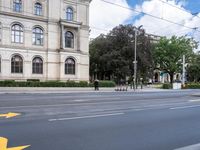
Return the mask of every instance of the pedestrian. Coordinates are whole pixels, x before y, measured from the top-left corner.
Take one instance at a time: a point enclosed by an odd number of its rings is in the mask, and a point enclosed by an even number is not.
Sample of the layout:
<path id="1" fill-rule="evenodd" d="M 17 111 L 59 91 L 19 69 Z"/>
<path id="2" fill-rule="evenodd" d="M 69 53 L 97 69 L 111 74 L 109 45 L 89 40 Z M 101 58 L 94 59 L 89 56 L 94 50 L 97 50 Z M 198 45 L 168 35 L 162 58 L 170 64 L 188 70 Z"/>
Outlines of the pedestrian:
<path id="1" fill-rule="evenodd" d="M 95 91 L 99 90 L 99 81 L 96 79 L 94 82 Z"/>

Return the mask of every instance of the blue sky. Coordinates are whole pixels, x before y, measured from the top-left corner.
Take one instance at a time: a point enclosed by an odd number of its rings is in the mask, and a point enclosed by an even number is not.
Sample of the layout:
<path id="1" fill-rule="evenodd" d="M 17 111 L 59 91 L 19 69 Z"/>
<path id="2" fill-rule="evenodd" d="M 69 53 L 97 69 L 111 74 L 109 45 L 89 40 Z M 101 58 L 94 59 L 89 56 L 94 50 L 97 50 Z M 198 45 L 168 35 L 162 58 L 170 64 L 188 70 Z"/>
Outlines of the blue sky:
<path id="1" fill-rule="evenodd" d="M 186 7 L 185 5 L 184 8 L 194 13 L 200 12 L 200 0 L 181 0 L 186 3 Z M 137 4 L 141 5 L 145 0 L 132 0 L 127 0 L 128 4 L 133 7 Z M 150 1 L 148 0 L 146 0 L 146 1 Z"/>
<path id="2" fill-rule="evenodd" d="M 187 4 L 185 8 L 189 10 L 194 13 L 200 12 L 200 1 L 198 0 L 187 0 Z"/>
<path id="3" fill-rule="evenodd" d="M 134 5 L 139 4 L 143 3 L 143 0 L 127 0 L 128 4 L 132 6 L 136 6 Z"/>
<path id="4" fill-rule="evenodd" d="M 181 6 L 187 11 L 191 12 L 191 14 L 195 14 L 195 15 L 199 13 L 200 11 L 200 0 L 175 0 L 177 4 L 178 3 L 181 2 L 185 5 Z M 150 1 L 152 0 L 126 0 L 129 6 L 133 8 L 135 8 L 136 5 L 140 5 L 139 6 L 143 4 L 144 2 L 145 1 Z M 127 19 L 129 20 L 126 20 L 125 24 L 133 23 L 134 21 L 143 16 L 144 15 L 139 14 L 141 15 L 135 16 L 134 17 Z M 168 1 L 174 1 L 172 0 L 165 0 Z"/>

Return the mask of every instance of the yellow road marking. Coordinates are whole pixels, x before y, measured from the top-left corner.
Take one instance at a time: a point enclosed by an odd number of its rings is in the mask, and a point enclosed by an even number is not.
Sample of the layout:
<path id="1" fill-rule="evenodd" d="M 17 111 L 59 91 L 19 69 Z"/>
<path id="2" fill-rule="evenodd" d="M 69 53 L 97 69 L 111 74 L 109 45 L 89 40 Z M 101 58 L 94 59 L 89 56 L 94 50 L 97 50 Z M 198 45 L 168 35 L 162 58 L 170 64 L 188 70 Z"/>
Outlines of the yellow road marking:
<path id="1" fill-rule="evenodd" d="M 14 113 L 10 112 L 6 114 L 0 114 L 0 117 L 3 117 L 9 119 L 7 118 L 11 118 L 21 115 L 20 113 Z"/>
<path id="2" fill-rule="evenodd" d="M 8 139 L 1 137 L 0 138 L 0 150 L 22 150 L 30 146 L 31 145 L 21 146 L 11 148 L 7 148 L 8 140 Z"/>

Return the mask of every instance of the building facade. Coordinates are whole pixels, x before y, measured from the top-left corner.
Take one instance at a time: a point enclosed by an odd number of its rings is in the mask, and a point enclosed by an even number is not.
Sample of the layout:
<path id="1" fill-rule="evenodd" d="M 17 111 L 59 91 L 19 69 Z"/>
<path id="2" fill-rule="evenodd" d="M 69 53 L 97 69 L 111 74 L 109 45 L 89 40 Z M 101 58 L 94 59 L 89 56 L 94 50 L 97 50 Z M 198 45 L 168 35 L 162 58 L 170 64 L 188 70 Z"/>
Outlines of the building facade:
<path id="1" fill-rule="evenodd" d="M 0 80 L 10 79 L 13 80 L 17 80 L 38 79 L 42 81 L 51 80 L 57 80 L 64 81 L 68 80 L 83 81 L 89 81 L 89 5 L 91 0 L 0 0 Z"/>

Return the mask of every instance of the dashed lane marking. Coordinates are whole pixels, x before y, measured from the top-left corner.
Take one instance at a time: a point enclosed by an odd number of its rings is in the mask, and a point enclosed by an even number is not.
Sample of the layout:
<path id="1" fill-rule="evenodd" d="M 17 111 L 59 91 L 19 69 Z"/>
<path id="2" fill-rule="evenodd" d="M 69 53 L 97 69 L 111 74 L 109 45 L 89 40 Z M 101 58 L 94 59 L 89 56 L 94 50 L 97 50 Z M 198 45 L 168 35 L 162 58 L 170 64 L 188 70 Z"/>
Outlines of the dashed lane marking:
<path id="1" fill-rule="evenodd" d="M 190 106 L 185 106 L 177 107 L 169 108 L 172 110 L 182 109 L 193 108 L 200 107 L 200 105 L 192 105 Z"/>
<path id="2" fill-rule="evenodd" d="M 75 117 L 65 118 L 51 119 L 47 120 L 51 122 L 56 121 L 64 121 L 71 120 L 84 119 L 95 118 L 102 117 L 106 117 L 113 116 L 122 115 L 126 113 L 121 112 L 120 113 L 106 114 L 95 115 L 85 116 Z"/>
<path id="3" fill-rule="evenodd" d="M 196 144 L 184 147 L 176 149 L 174 150 L 200 150 L 200 143 L 198 144 Z"/>

